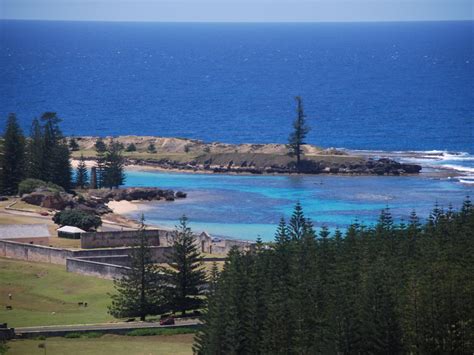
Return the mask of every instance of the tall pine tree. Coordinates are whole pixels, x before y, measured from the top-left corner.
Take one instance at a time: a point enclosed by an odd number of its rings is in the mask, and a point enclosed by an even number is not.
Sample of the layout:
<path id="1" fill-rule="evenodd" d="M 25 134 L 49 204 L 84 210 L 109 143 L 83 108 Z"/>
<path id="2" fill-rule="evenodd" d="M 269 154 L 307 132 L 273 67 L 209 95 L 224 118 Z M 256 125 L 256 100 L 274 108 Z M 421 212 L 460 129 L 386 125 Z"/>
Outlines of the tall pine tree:
<path id="1" fill-rule="evenodd" d="M 310 130 L 309 126 L 306 123 L 306 116 L 304 113 L 302 99 L 300 96 L 296 96 L 295 99 L 297 103 L 297 117 L 293 123 L 293 131 L 289 137 L 289 142 L 290 154 L 297 157 L 296 166 L 298 170 L 301 165 L 301 156 L 303 153 L 302 147 L 305 143 L 305 139 Z"/>
<path id="2" fill-rule="evenodd" d="M 82 189 L 86 186 L 87 186 L 89 182 L 88 173 L 87 167 L 84 158 L 85 157 L 81 154 L 78 165 L 76 169 L 76 175 L 75 186 Z"/>
<path id="3" fill-rule="evenodd" d="M 168 273 L 169 277 L 171 303 L 174 311 L 179 312 L 184 315 L 186 311 L 198 309 L 203 303 L 200 297 L 203 293 L 203 287 L 206 282 L 206 278 L 202 263 L 202 258 L 198 249 L 195 238 L 187 223 L 187 218 L 183 215 L 177 228 L 175 237 L 168 263 L 171 269 Z"/>
<path id="4" fill-rule="evenodd" d="M 96 158 L 97 156 L 96 167 L 96 178 L 97 188 L 101 188 L 104 187 L 104 182 L 105 162 L 106 164 L 105 156 L 107 149 L 107 147 L 103 140 L 99 137 L 96 141 L 95 144 Z"/>
<path id="5" fill-rule="evenodd" d="M 122 145 L 119 143 L 112 140 L 109 144 L 105 153 L 104 158 L 104 163 L 102 175 L 102 187 L 113 188 L 117 188 L 124 183 L 125 179 L 124 168 L 124 158 L 122 155 Z"/>
<path id="6" fill-rule="evenodd" d="M 25 139 L 16 118 L 15 114 L 9 114 L 6 127 L 3 138 L 3 149 L 2 154 L 0 157 L 0 188 L 3 194 L 10 195 L 16 194 L 18 190 L 18 185 L 25 175 Z"/>
<path id="7" fill-rule="evenodd" d="M 148 243 L 144 232 L 145 228 L 144 219 L 142 215 L 140 231 L 138 231 L 139 241 L 131 254 L 130 269 L 126 271 L 122 278 L 114 279 L 114 285 L 117 293 L 112 295 L 112 303 L 109 307 L 109 313 L 115 317 L 119 318 L 130 317 L 139 317 L 143 322 L 147 316 L 161 314 L 168 311 L 165 289 L 165 284 L 163 274 L 163 270 L 156 265 L 153 261 Z"/>
<path id="8" fill-rule="evenodd" d="M 48 179 L 47 175 L 44 151 L 44 144 L 42 128 L 38 119 L 36 117 L 32 123 L 31 128 L 30 135 L 29 139 L 27 143 L 27 160 L 26 175 L 30 178 L 34 178 L 45 181 Z"/>
<path id="9" fill-rule="evenodd" d="M 41 120 L 44 122 L 43 131 L 43 164 L 44 162 L 46 172 L 45 181 L 49 181 L 63 187 L 66 190 L 70 190 L 72 185 L 71 181 L 72 179 L 70 157 L 70 153 L 67 142 L 62 133 L 59 126 L 61 120 L 55 112 L 46 112 L 41 116 Z"/>

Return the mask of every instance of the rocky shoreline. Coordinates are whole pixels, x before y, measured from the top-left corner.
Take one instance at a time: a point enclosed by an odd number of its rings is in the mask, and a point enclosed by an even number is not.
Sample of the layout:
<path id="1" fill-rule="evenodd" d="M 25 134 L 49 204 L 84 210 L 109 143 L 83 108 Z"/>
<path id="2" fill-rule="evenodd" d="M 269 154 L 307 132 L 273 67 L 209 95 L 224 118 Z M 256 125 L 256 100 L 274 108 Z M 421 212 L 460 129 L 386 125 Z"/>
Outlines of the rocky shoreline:
<path id="1" fill-rule="evenodd" d="M 127 164 L 131 165 L 151 167 L 167 170 L 195 172 L 226 173 L 261 174 L 334 174 L 357 175 L 390 175 L 394 176 L 410 174 L 417 174 L 421 171 L 422 167 L 416 164 L 412 164 L 400 163 L 392 159 L 384 158 L 376 159 L 370 158 L 364 161 L 358 161 L 342 163 L 329 162 L 322 160 L 303 160 L 300 169 L 296 169 L 295 164 L 274 164 L 262 166 L 258 166 L 252 161 L 248 162 L 244 161 L 236 164 L 234 160 L 230 160 L 226 163 L 214 163 L 212 157 L 202 162 L 195 160 L 187 162 L 180 162 L 169 159 L 154 160 L 150 159 L 145 160 L 141 159 L 127 159 Z"/>
<path id="2" fill-rule="evenodd" d="M 21 197 L 21 200 L 29 204 L 55 210 L 77 209 L 99 215 L 107 214 L 114 212 L 106 205 L 111 201 L 155 201 L 160 200 L 169 201 L 173 201 L 177 198 L 186 198 L 187 194 L 181 191 L 165 190 L 157 188 L 126 188 L 107 190 L 109 189 L 88 190 L 77 192 L 73 194 L 60 191 L 52 191 L 47 188 L 39 188 L 34 191 Z"/>

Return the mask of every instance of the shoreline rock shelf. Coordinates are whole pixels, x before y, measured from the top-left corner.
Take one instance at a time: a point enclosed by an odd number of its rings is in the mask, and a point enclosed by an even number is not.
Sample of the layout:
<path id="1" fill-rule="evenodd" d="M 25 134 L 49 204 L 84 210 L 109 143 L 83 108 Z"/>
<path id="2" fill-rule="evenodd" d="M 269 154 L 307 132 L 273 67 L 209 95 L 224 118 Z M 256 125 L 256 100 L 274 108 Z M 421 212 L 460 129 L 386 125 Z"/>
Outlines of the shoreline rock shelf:
<path id="1" fill-rule="evenodd" d="M 101 189 L 87 190 L 82 193 L 80 192 L 75 195 L 63 192 L 51 191 L 46 188 L 41 188 L 37 189 L 31 193 L 23 195 L 21 200 L 30 204 L 56 210 L 62 210 L 70 208 L 78 209 L 100 215 L 114 212 L 106 204 L 111 201 L 129 201 L 142 200 L 147 201 L 160 200 L 173 201 L 177 198 L 187 198 L 187 193 L 180 191 L 175 192 L 172 190 L 167 190 L 156 188 L 136 187 L 138 188 Z"/>
<path id="2" fill-rule="evenodd" d="M 303 160 L 299 171 L 296 170 L 295 164 L 291 162 L 285 165 L 281 164 L 260 165 L 251 160 L 236 163 L 233 159 L 226 163 L 221 161 L 216 162 L 211 158 L 203 161 L 194 160 L 189 162 L 180 162 L 169 159 L 154 160 L 128 159 L 126 164 L 133 165 L 146 166 L 169 170 L 179 170 L 197 172 L 228 173 L 263 174 L 334 174 L 357 175 L 389 175 L 394 176 L 420 173 L 422 166 L 415 164 L 410 164 L 400 163 L 392 159 L 385 158 L 377 159 L 358 160 L 340 163 L 324 161 L 325 160 Z"/>

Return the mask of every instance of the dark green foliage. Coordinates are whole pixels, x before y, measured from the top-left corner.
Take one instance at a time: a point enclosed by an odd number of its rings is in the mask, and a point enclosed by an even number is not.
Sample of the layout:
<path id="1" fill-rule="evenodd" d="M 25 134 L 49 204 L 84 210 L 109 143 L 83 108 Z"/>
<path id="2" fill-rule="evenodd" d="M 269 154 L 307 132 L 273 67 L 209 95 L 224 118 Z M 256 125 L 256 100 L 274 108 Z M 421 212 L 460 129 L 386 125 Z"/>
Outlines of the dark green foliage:
<path id="1" fill-rule="evenodd" d="M 307 126 L 301 97 L 297 96 L 295 98 L 297 102 L 297 117 L 293 124 L 294 131 L 290 134 L 289 138 L 289 142 L 290 154 L 296 156 L 297 159 L 296 164 L 297 169 L 301 168 L 300 167 L 301 161 L 301 155 L 303 154 L 302 147 L 305 143 L 305 139 L 310 130 L 309 126 Z"/>
<path id="2" fill-rule="evenodd" d="M 95 147 L 97 155 L 96 172 L 96 188 L 116 188 L 123 184 L 125 180 L 124 169 L 124 159 L 122 155 L 123 144 L 111 140 L 107 146 L 101 138 L 100 138 L 95 142 Z"/>
<path id="3" fill-rule="evenodd" d="M 147 146 L 147 151 L 148 153 L 152 153 L 153 154 L 157 152 L 156 147 L 153 143 L 150 143 L 148 147 Z"/>
<path id="4" fill-rule="evenodd" d="M 0 341 L 0 355 L 6 354 L 8 351 L 9 347 L 5 341 L 1 340 Z"/>
<path id="5" fill-rule="evenodd" d="M 413 212 L 407 224 L 394 222 L 388 209 L 383 210 L 376 226 L 370 228 L 357 223 L 349 227 L 344 236 L 337 230 L 331 238 L 327 229 L 322 227 L 317 236 L 298 203 L 288 226 L 283 219 L 279 225 L 273 246 L 270 250 L 257 247 L 253 252 L 231 251 L 217 282 L 213 282 L 206 311 L 203 316 L 203 326 L 196 336 L 195 351 L 200 354 L 397 354 L 405 353 L 422 354 L 462 354 L 472 352 L 474 345 L 474 306 L 472 299 L 474 290 L 474 211 L 468 199 L 460 211 L 444 210 L 436 206 L 429 220 L 423 226 Z"/>
<path id="6" fill-rule="evenodd" d="M 81 333 L 77 332 L 70 332 L 72 333 L 68 333 L 64 335 L 64 338 L 70 339 L 74 339 L 81 338 Z"/>
<path id="7" fill-rule="evenodd" d="M 67 210 L 61 211 L 56 213 L 53 218 L 53 222 L 61 226 L 74 226 L 87 231 L 95 229 L 102 225 L 102 221 L 98 216 L 79 210 L 74 209 L 72 210 Z"/>
<path id="8" fill-rule="evenodd" d="M 96 141 L 94 146 L 96 151 L 96 152 L 100 152 L 104 153 L 105 152 L 107 148 L 106 145 L 102 139 L 102 138 L 99 137 Z"/>
<path id="9" fill-rule="evenodd" d="M 64 190 L 62 187 L 52 183 L 43 181 L 38 179 L 29 178 L 20 182 L 20 183 L 18 187 L 18 193 L 20 196 L 24 194 L 30 193 L 34 191 L 39 188 L 46 188 L 50 191 L 55 192 L 63 192 Z"/>
<path id="10" fill-rule="evenodd" d="M 6 128 L 3 137 L 3 148 L 0 157 L 0 193 L 7 195 L 13 195 L 17 193 L 20 181 L 24 178 L 25 172 L 25 139 L 16 118 L 15 114 L 9 114 L 7 121 Z"/>
<path id="11" fill-rule="evenodd" d="M 76 139 L 73 136 L 69 141 L 69 149 L 72 151 L 78 151 L 80 147 L 79 146 Z"/>
<path id="12" fill-rule="evenodd" d="M 180 327 L 178 328 L 165 328 L 159 329 L 155 328 L 147 329 L 136 329 L 127 333 L 126 335 L 129 336 L 155 336 L 159 335 L 162 336 L 171 335 L 188 334 L 192 334 L 196 333 L 197 329 L 195 328 Z"/>
<path id="13" fill-rule="evenodd" d="M 59 126 L 60 120 L 54 112 L 45 112 L 41 117 L 41 122 L 37 119 L 33 120 L 30 136 L 27 145 L 27 151 L 26 168 L 25 173 L 27 177 L 48 181 L 63 187 L 67 191 L 71 189 L 71 181 L 72 171 L 70 161 L 70 153 L 67 140 L 63 136 Z"/>
<path id="14" fill-rule="evenodd" d="M 80 338 L 93 339 L 100 338 L 104 335 L 103 333 L 95 332 L 87 332 L 83 333 L 79 332 L 72 332 L 64 335 L 64 338 L 74 339 L 75 338 Z"/>
<path id="15" fill-rule="evenodd" d="M 91 189 L 95 189 L 98 187 L 97 173 L 97 167 L 93 166 L 92 168 L 91 166 L 91 173 L 89 187 Z"/>
<path id="16" fill-rule="evenodd" d="M 67 192 L 71 187 L 71 175 L 70 152 L 66 140 L 63 136 L 59 126 L 61 120 L 55 112 L 46 112 L 41 116 L 43 135 L 43 157 L 42 161 L 44 165 L 45 176 L 44 180 L 54 183 L 63 187 Z"/>
<path id="17" fill-rule="evenodd" d="M 112 140 L 109 144 L 105 153 L 103 163 L 104 161 L 103 168 L 102 177 L 101 181 L 102 183 L 101 187 L 113 188 L 117 188 L 124 183 L 125 179 L 124 170 L 124 159 L 121 152 L 122 148 L 120 144 Z"/>
<path id="18" fill-rule="evenodd" d="M 135 145 L 134 143 L 130 143 L 126 148 L 126 152 L 135 152 L 137 150 Z"/>
<path id="19" fill-rule="evenodd" d="M 89 181 L 88 174 L 88 172 L 83 155 L 81 155 L 78 165 L 76 169 L 76 175 L 75 186 L 79 188 L 83 188 L 88 185 Z"/>
<path id="20" fill-rule="evenodd" d="M 174 312 L 180 312 L 184 315 L 186 311 L 200 308 L 203 304 L 202 300 L 199 296 L 203 294 L 203 287 L 206 282 L 205 273 L 202 267 L 202 258 L 198 250 L 195 238 L 191 230 L 187 225 L 187 219 L 184 215 L 180 220 L 180 224 L 177 226 L 176 235 L 168 263 L 171 268 L 168 273 L 168 281 L 170 285 L 170 298 L 171 306 Z"/>
<path id="21" fill-rule="evenodd" d="M 107 150 L 107 147 L 104 142 L 101 138 L 98 138 L 95 144 L 95 148 L 97 157 L 96 170 L 96 188 L 100 188 L 104 187 L 105 163 L 106 163 L 105 159 L 105 155 Z"/>
<path id="22" fill-rule="evenodd" d="M 41 179 L 47 179 L 47 174 L 45 161 L 44 148 L 44 144 L 42 128 L 37 118 L 35 118 L 32 123 L 29 139 L 27 143 L 27 159 L 26 176 L 29 177 Z"/>
<path id="23" fill-rule="evenodd" d="M 150 247 L 143 232 L 144 230 L 144 219 L 142 216 L 142 225 L 139 234 L 139 242 L 133 250 L 131 254 L 130 268 L 122 278 L 114 280 L 114 283 L 117 293 L 112 296 L 112 303 L 109 307 L 109 313 L 113 316 L 118 318 L 131 317 L 139 317 L 143 321 L 149 315 L 155 315 L 164 313 L 168 310 L 165 290 L 164 271 L 153 262 Z"/>

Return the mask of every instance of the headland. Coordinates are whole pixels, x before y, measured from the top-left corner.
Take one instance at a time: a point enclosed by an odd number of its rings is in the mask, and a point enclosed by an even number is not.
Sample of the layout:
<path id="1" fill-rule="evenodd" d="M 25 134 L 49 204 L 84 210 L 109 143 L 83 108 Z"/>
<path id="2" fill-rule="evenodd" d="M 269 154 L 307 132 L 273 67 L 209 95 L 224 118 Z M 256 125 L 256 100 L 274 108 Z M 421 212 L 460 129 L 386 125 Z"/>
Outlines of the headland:
<path id="1" fill-rule="evenodd" d="M 333 174 L 356 175 L 395 175 L 418 174 L 421 170 L 421 165 L 401 163 L 393 159 L 371 157 L 336 148 L 322 148 L 307 144 L 303 145 L 303 158 L 298 168 L 286 144 L 233 144 L 214 142 L 208 143 L 198 140 L 182 138 L 171 138 L 147 136 L 120 136 L 103 138 L 106 143 L 112 139 L 123 145 L 127 165 L 174 171 L 201 173 L 277 174 Z M 75 137 L 79 148 L 73 152 L 73 157 L 77 158 L 83 155 L 86 160 L 96 160 L 94 145 L 99 137 Z"/>

